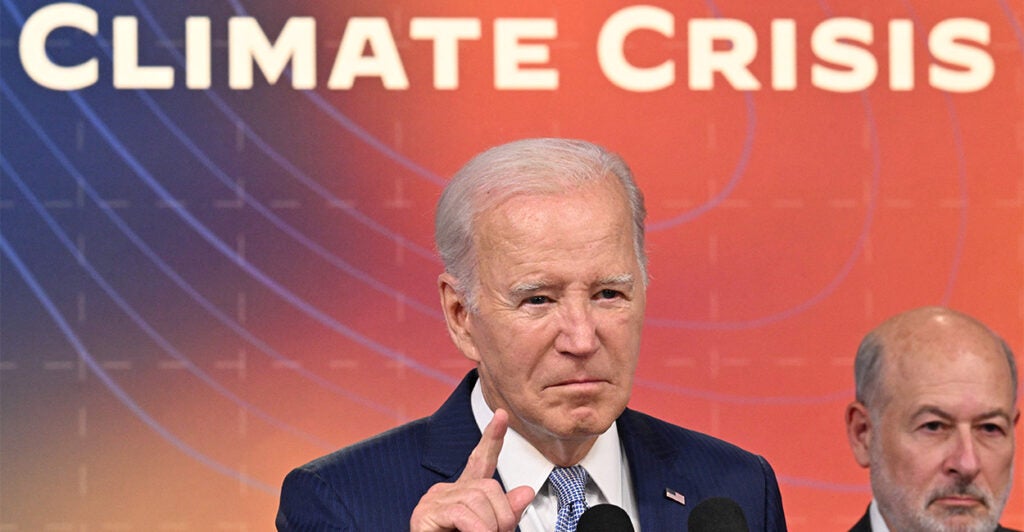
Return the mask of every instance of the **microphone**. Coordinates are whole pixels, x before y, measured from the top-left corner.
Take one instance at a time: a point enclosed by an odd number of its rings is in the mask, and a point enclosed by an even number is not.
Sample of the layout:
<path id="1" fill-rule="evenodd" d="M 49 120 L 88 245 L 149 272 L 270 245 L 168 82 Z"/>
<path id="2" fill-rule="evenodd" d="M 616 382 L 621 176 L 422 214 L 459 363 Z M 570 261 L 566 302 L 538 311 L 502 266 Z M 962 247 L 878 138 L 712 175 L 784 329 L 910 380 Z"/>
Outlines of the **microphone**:
<path id="1" fill-rule="evenodd" d="M 605 503 L 596 505 L 587 509 L 579 518 L 576 530 L 578 532 L 634 532 L 634 528 L 628 514 L 621 508 L 612 504 Z"/>
<path id="2" fill-rule="evenodd" d="M 693 509 L 688 518 L 687 524 L 689 532 L 749 532 L 749 528 L 742 509 L 736 501 L 726 497 L 712 497 L 702 501 Z"/>

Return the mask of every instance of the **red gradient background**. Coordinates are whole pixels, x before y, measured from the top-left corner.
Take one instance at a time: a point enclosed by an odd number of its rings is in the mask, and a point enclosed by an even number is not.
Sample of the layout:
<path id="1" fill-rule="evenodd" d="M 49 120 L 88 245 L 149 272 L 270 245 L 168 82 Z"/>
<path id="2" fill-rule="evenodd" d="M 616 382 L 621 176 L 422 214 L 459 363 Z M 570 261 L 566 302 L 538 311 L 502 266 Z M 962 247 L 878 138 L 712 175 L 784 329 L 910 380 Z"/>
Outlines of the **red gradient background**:
<path id="1" fill-rule="evenodd" d="M 113 15 L 138 17 L 140 61 L 176 66 L 177 86 L 165 91 L 114 90 L 103 46 L 81 33 L 55 35 L 48 53 L 74 63 L 93 54 L 101 60 L 100 83 L 73 93 L 52 92 L 32 82 L 20 64 L 16 45 L 21 23 L 44 2 L 6 0 L 3 5 L 0 230 L 7 244 L 0 271 L 0 527 L 6 529 L 271 530 L 281 480 L 293 466 L 435 410 L 470 366 L 447 340 L 434 285 L 442 266 L 432 253 L 432 211 L 444 181 L 471 156 L 490 146 L 526 136 L 574 136 L 602 143 L 626 157 L 647 197 L 651 282 L 642 352 L 632 407 L 739 444 L 766 457 L 777 471 L 791 531 L 847 530 L 870 501 L 867 473 L 856 465 L 846 443 L 842 411 L 853 395 L 852 359 L 861 335 L 890 315 L 912 307 L 941 303 L 973 314 L 1001 333 L 1018 352 L 1024 347 L 1024 7 L 1018 2 L 657 2 L 676 16 L 675 38 L 640 32 L 627 41 L 627 56 L 639 66 L 675 60 L 677 84 L 652 93 L 632 93 L 612 85 L 600 70 L 595 49 L 599 27 L 627 1 L 437 2 L 89 2 L 100 16 L 100 37 L 110 41 Z M 317 19 L 318 89 L 306 92 L 259 78 L 251 91 L 227 89 L 225 40 L 228 16 L 253 15 L 271 37 L 290 16 Z M 757 31 L 760 51 L 750 70 L 766 87 L 758 92 L 736 92 L 719 76 L 710 92 L 687 88 L 686 20 L 714 16 L 742 19 Z M 824 19 L 858 17 L 874 24 L 878 79 L 869 89 L 845 95 L 812 86 L 809 34 Z M 927 29 L 950 17 L 975 17 L 990 24 L 995 77 L 982 91 L 955 95 L 927 83 Z M 493 88 L 493 21 L 499 17 L 554 18 L 559 26 L 547 66 L 560 72 L 555 91 L 503 91 Z M 346 21 L 355 16 L 387 17 L 410 82 L 409 90 L 385 90 L 377 79 L 360 79 L 351 90 L 328 91 L 326 82 Z M 460 87 L 452 92 L 433 89 L 432 44 L 408 39 L 409 18 L 418 16 L 479 17 L 483 36 L 459 46 Z M 186 90 L 177 57 L 187 16 L 210 16 L 214 35 L 213 87 L 207 91 Z M 896 17 L 915 22 L 915 90 L 897 93 L 888 88 L 886 24 Z M 797 90 L 770 90 L 769 24 L 780 17 L 797 21 Z M 1024 529 L 1021 468 L 1002 524 Z"/>

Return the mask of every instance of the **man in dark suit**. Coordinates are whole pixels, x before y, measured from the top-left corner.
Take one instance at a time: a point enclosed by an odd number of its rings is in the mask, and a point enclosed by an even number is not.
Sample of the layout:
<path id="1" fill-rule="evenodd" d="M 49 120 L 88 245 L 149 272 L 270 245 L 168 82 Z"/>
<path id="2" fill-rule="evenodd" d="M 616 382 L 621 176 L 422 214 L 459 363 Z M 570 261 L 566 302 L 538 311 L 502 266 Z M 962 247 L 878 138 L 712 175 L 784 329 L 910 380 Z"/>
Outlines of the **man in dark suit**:
<path id="1" fill-rule="evenodd" d="M 729 497 L 739 504 L 752 531 L 786 530 L 775 473 L 763 458 L 711 437 L 678 427 L 626 408 L 637 363 L 647 286 L 643 199 L 624 160 L 596 145 L 564 139 L 531 139 L 502 145 L 477 156 L 454 176 L 439 200 L 434 235 L 446 269 L 437 282 L 449 333 L 461 353 L 477 365 L 436 413 L 294 469 L 285 479 L 277 521 L 278 530 L 352 530 L 571 531 L 584 509 L 603 502 L 619 506 L 644 530 L 684 530 L 691 508 L 708 497 Z"/>
<path id="2" fill-rule="evenodd" d="M 874 498 L 865 514 L 850 532 L 878 532 L 1009 531 L 997 524 L 1011 490 L 1015 444 L 1015 430 L 1020 414 L 1016 406 L 1018 379 L 1014 355 L 1006 343 L 980 322 L 964 314 L 944 308 L 928 307 L 909 311 L 889 319 L 863 339 L 855 360 L 856 400 L 847 407 L 845 416 L 849 441 L 858 464 L 869 469 Z"/>

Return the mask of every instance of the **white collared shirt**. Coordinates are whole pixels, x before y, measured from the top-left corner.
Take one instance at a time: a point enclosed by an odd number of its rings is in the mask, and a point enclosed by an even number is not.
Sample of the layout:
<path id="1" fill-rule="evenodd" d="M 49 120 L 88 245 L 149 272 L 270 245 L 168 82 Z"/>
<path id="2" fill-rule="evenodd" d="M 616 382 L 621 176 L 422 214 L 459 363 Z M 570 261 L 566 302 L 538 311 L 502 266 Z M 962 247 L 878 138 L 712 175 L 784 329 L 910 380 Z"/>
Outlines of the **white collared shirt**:
<path id="1" fill-rule="evenodd" d="M 520 434 L 510 428 L 506 433 L 498 460 L 497 469 L 506 489 L 527 485 L 534 489 L 536 496 L 524 513 L 519 525 L 522 532 L 549 532 L 553 530 L 557 517 L 557 498 L 548 487 L 547 478 L 554 466 Z M 607 431 L 599 436 L 588 454 L 579 462 L 587 471 L 591 480 L 585 489 L 588 506 L 604 503 L 611 503 L 624 509 L 630 517 L 635 530 L 640 531 L 637 507 L 626 457 L 621 447 L 616 426 L 614 422 Z M 479 379 L 474 386 L 471 397 L 471 402 L 476 422 L 482 433 L 494 415 L 483 397 Z"/>
<path id="2" fill-rule="evenodd" d="M 869 506 L 869 517 L 870 519 L 872 532 L 890 532 L 890 531 L 881 514 L 876 500 L 872 499 L 872 500 Z"/>

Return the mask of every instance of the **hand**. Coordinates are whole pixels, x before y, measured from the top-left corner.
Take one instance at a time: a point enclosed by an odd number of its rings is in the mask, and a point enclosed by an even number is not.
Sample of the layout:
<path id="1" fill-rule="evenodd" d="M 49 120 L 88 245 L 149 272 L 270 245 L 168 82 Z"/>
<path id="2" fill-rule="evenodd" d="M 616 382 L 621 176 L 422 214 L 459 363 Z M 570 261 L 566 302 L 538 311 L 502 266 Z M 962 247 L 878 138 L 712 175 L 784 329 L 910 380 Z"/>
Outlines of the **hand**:
<path id="1" fill-rule="evenodd" d="M 500 484 L 493 477 L 508 425 L 508 413 L 499 408 L 485 429 L 481 439 L 468 458 L 466 466 L 458 480 L 453 483 L 440 483 L 433 485 L 421 499 L 413 512 L 410 523 L 410 531 L 417 532 L 449 531 L 476 532 L 513 531 L 526 508 L 534 497 L 533 488 L 522 486 L 505 493 Z"/>

